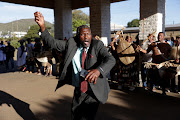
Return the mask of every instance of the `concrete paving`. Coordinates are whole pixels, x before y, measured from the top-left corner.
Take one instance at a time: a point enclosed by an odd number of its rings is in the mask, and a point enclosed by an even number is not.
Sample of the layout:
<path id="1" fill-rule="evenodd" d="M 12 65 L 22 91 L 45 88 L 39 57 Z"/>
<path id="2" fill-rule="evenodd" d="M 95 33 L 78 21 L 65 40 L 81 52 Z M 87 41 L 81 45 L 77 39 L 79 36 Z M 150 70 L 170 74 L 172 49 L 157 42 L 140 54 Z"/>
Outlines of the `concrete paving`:
<path id="1" fill-rule="evenodd" d="M 29 74 L 22 72 L 6 72 L 1 72 L 5 69 L 0 65 L 0 120 L 31 120 L 35 119 L 42 120 L 70 120 L 71 116 L 70 112 L 71 104 L 73 93 L 74 88 L 72 86 L 66 85 L 54 92 L 56 85 L 58 81 L 54 76 L 50 77 L 40 76 L 33 74 Z M 168 93 L 167 96 L 162 96 L 158 90 L 156 94 L 150 95 L 142 88 L 137 88 L 134 92 L 116 90 L 112 88 L 110 93 L 109 98 L 106 104 L 100 106 L 98 111 L 96 120 L 180 120 L 180 95 L 176 93 Z"/>

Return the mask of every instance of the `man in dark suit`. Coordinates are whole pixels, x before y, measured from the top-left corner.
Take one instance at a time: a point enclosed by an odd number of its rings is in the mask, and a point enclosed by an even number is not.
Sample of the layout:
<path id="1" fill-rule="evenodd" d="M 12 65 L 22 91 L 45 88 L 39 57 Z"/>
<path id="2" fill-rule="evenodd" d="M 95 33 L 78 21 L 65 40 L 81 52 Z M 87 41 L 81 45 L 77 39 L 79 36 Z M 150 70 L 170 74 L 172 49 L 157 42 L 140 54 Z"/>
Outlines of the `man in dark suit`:
<path id="1" fill-rule="evenodd" d="M 85 25 L 81 26 L 77 29 L 77 36 L 66 41 L 62 40 L 56 40 L 50 36 L 49 32 L 45 29 L 44 18 L 40 12 L 35 12 L 35 20 L 40 27 L 42 32 L 41 37 L 52 49 L 56 49 L 64 54 L 64 61 L 62 66 L 60 78 L 56 89 L 57 89 L 65 84 L 70 84 L 75 86 L 73 101 L 72 106 L 72 120 L 94 120 L 100 102 L 101 103 L 105 103 L 108 98 L 108 94 L 110 90 L 108 82 L 106 78 L 107 73 L 110 71 L 115 64 L 115 59 L 108 52 L 101 41 L 97 40 L 92 37 L 91 31 L 89 27 Z M 84 75 L 82 73 L 85 69 L 89 72 Z M 80 76 L 85 76 L 83 77 Z"/>

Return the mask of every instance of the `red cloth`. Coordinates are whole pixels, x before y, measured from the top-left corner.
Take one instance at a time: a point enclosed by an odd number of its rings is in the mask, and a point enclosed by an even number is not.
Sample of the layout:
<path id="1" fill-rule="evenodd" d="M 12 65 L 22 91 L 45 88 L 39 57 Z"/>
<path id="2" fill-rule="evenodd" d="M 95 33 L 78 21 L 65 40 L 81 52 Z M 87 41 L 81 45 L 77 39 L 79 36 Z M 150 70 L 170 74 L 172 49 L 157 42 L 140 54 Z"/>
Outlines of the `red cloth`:
<path id="1" fill-rule="evenodd" d="M 81 90 L 84 94 L 86 92 L 88 88 L 88 84 L 86 80 L 85 80 L 81 82 Z M 85 49 L 86 48 L 83 48 L 82 59 L 81 61 L 82 69 L 84 69 L 84 63 L 87 55 Z"/>

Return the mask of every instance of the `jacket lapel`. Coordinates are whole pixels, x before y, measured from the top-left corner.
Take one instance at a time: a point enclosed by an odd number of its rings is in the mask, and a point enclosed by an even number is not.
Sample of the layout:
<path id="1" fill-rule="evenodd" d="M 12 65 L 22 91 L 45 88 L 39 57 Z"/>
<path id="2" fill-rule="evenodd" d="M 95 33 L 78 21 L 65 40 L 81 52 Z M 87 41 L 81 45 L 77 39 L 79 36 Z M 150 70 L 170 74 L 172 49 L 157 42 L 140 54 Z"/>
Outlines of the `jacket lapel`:
<path id="1" fill-rule="evenodd" d="M 85 62 L 85 68 L 88 69 L 93 66 L 91 65 L 94 64 L 94 58 L 93 60 L 94 56 L 96 59 L 95 52 L 93 45 L 91 44 L 90 48 L 89 48 Z"/>
<path id="2" fill-rule="evenodd" d="M 66 55 L 65 62 L 64 66 L 65 65 L 64 67 L 67 67 L 69 65 L 73 58 L 76 52 L 78 47 L 77 46 L 75 41 L 73 41 L 72 46 L 71 44 Z"/>

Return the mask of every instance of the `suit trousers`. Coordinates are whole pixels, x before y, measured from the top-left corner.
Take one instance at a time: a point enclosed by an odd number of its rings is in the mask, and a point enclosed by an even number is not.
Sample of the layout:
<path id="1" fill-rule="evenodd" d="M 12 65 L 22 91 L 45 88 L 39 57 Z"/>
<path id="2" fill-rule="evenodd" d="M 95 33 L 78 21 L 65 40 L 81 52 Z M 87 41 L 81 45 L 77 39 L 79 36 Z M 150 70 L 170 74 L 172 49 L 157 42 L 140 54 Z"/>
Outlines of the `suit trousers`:
<path id="1" fill-rule="evenodd" d="M 74 96 L 73 98 L 71 110 L 72 120 L 94 120 L 98 109 L 99 105 L 100 102 L 97 99 L 92 91 L 93 90 L 89 90 L 85 93 L 82 93 L 80 89 L 76 87 L 74 91 Z"/>

